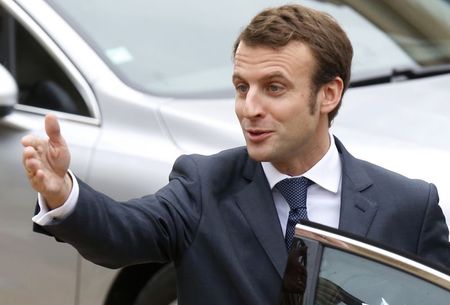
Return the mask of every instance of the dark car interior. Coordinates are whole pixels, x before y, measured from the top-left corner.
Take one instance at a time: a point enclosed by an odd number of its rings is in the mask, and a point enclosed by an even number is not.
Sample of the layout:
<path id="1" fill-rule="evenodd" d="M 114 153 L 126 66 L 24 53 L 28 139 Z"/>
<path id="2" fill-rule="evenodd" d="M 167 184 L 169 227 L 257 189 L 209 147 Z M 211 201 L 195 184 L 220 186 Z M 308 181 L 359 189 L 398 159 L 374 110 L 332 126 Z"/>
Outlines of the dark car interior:
<path id="1" fill-rule="evenodd" d="M 68 113 L 82 115 L 88 115 L 88 110 L 80 94 L 66 74 L 54 58 L 40 45 L 36 39 L 29 34 L 22 25 L 16 22 L 13 17 L 3 10 L 0 10 L 0 61 L 10 72 L 17 81 L 19 89 L 19 104 L 37 107 Z"/>

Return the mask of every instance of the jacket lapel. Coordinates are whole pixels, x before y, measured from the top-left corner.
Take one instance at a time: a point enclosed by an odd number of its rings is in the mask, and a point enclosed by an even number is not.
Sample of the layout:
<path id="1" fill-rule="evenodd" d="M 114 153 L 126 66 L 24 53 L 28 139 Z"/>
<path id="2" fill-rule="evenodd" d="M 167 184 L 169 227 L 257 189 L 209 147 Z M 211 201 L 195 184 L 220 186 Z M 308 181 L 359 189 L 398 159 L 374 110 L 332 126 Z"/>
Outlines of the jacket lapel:
<path id="1" fill-rule="evenodd" d="M 287 259 L 287 252 L 281 228 L 274 203 L 271 190 L 260 164 L 249 159 L 243 176 L 251 181 L 245 188 L 236 194 L 236 201 L 244 216 L 252 228 L 254 233 L 281 277 L 283 278 L 285 266 Z"/>
<path id="2" fill-rule="evenodd" d="M 248 222 L 253 230 L 258 240 L 264 249 L 281 277 L 284 277 L 284 271 L 287 258 L 287 253 L 281 228 L 274 203 L 271 190 L 261 166 L 260 163 L 248 159 L 243 175 L 249 182 L 247 186 L 236 194 L 236 202 Z M 340 216 L 339 229 L 355 234 L 366 237 L 371 224 L 378 208 L 378 204 L 371 198 L 368 191 L 373 183 L 362 166 L 359 161 L 350 154 L 339 140 L 335 138 L 336 145 L 341 156 L 343 172 L 342 179 L 341 207 Z"/>
<path id="3" fill-rule="evenodd" d="M 365 237 L 366 237 L 379 205 L 370 197 L 370 188 L 374 184 L 361 164 L 360 161 L 353 157 L 345 148 L 339 140 L 335 138 L 336 145 L 341 156 L 343 173 L 342 178 L 341 208 L 340 215 L 339 229 Z"/>

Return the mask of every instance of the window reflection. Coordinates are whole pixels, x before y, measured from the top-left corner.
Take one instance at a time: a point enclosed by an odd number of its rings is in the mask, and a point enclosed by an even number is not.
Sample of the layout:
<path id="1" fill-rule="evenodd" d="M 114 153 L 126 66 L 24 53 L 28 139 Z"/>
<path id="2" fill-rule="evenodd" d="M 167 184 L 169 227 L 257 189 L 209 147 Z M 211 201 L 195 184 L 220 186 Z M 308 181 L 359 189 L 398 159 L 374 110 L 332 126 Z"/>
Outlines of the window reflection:
<path id="1" fill-rule="evenodd" d="M 412 275 L 394 268 L 351 254 L 331 248 L 325 248 L 323 254 L 314 304 L 317 305 L 339 304 L 378 305 L 421 305 L 425 304 L 442 305 L 449 305 L 449 292 L 442 288 L 417 278 Z"/>
<path id="2" fill-rule="evenodd" d="M 317 262 L 317 252 L 312 248 L 308 248 L 308 245 L 301 239 L 295 239 L 289 254 L 282 288 L 282 296 L 281 305 L 300 305 L 309 303 L 307 299 L 307 289 L 314 289 L 311 282 L 314 280 L 308 272 L 314 273 L 315 265 Z M 317 283 L 317 292 L 315 298 L 315 305 L 337 305 L 341 304 L 354 305 L 365 305 L 362 301 L 332 281 L 324 277 L 319 277 Z"/>
<path id="3" fill-rule="evenodd" d="M 319 277 L 318 282 L 316 296 L 314 305 L 338 305 L 342 304 L 353 305 L 364 305 L 365 303 L 353 295 L 346 291 L 341 287 L 335 283 L 323 277 Z"/>
<path id="4" fill-rule="evenodd" d="M 306 290 L 307 276 L 307 260 L 308 248 L 304 241 L 299 239 L 294 239 L 288 258 L 286 269 L 283 282 L 281 305 L 299 305 L 303 304 L 303 298 Z"/>

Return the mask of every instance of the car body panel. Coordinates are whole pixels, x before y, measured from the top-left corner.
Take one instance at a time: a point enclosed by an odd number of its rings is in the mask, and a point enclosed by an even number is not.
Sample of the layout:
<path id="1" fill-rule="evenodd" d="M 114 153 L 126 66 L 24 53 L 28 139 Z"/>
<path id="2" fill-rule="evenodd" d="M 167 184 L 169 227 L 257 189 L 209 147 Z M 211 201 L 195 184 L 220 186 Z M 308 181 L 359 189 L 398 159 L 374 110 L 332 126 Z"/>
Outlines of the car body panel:
<path id="1" fill-rule="evenodd" d="M 70 246 L 57 243 L 53 239 L 33 233 L 30 218 L 33 214 L 32 204 L 36 199 L 36 194 L 32 189 L 22 187 L 27 184 L 26 177 L 21 169 L 21 150 L 20 139 L 28 133 L 44 133 L 42 123 L 43 116 L 28 113 L 14 112 L 0 122 L 0 135 L 2 142 L 0 172 L 5 174 L 0 175 L 0 183 L 2 187 L 0 213 L 2 220 L 0 224 L 0 242 L 1 246 L 0 259 L 0 303 L 5 304 L 67 304 L 67 299 L 75 299 L 76 293 L 77 255 Z M 90 155 L 90 147 L 95 141 L 96 134 L 95 127 L 88 125 L 81 125 L 68 121 L 61 121 L 64 133 L 71 138 L 70 143 L 72 151 L 73 167 L 81 178 L 86 176 Z M 50 286 L 58 293 L 51 293 L 51 297 L 42 297 L 42 291 Z"/>

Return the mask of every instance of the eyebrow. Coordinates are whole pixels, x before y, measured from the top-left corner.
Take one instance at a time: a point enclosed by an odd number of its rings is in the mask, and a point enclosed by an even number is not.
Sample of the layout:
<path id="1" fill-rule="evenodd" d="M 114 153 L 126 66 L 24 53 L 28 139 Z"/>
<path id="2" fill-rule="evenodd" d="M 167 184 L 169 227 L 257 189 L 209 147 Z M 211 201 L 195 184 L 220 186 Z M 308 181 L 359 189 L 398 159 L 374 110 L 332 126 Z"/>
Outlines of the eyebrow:
<path id="1" fill-rule="evenodd" d="M 288 79 L 282 72 L 276 71 L 271 73 L 270 73 L 263 78 L 264 79 L 271 80 L 269 79 L 278 78 L 282 78 L 287 80 Z"/>
<path id="2" fill-rule="evenodd" d="M 261 80 L 265 81 L 270 80 L 276 78 L 282 78 L 286 80 L 288 80 L 288 79 L 282 72 L 276 71 L 268 74 L 261 78 Z M 232 76 L 232 80 L 233 82 L 237 80 L 246 80 L 238 73 L 234 73 Z"/>
<path id="3" fill-rule="evenodd" d="M 235 73 L 234 72 L 232 76 L 232 80 L 233 84 L 236 80 L 241 80 L 242 78 L 239 74 Z"/>

